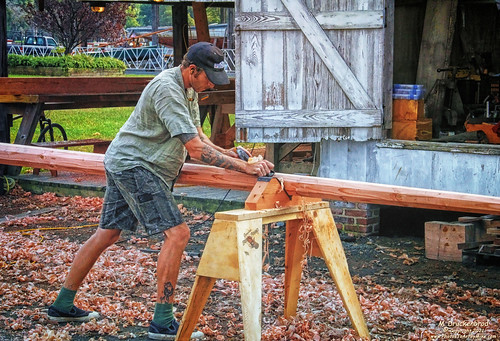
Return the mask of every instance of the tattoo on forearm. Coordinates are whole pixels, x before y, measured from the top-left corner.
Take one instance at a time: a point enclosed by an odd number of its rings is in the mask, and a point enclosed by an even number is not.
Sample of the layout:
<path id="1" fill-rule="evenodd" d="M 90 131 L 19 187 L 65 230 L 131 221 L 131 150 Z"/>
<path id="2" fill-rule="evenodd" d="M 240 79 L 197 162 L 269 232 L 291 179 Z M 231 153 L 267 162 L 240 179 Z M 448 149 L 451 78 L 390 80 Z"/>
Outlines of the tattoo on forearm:
<path id="1" fill-rule="evenodd" d="M 201 161 L 211 165 L 224 168 L 233 170 L 244 171 L 243 167 L 238 163 L 237 164 L 236 159 L 226 156 L 220 152 L 213 148 L 207 145 L 205 145 L 202 150 Z"/>
<path id="2" fill-rule="evenodd" d="M 171 297 L 173 296 L 174 292 L 174 288 L 170 281 L 164 284 L 163 296 L 160 298 L 160 302 L 163 303 L 168 303 Z"/>

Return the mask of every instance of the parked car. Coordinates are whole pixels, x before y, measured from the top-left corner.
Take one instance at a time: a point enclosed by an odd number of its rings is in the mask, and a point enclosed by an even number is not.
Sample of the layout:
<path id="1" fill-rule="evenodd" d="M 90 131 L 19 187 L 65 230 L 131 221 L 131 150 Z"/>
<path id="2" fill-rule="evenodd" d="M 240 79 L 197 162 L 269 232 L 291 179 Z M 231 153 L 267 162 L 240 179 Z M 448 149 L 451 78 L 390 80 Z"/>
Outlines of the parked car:
<path id="1" fill-rule="evenodd" d="M 45 36 L 27 36 L 24 41 L 22 47 L 22 51 L 24 55 L 44 56 L 48 55 L 59 47 L 58 43 L 56 41 L 53 37 Z"/>

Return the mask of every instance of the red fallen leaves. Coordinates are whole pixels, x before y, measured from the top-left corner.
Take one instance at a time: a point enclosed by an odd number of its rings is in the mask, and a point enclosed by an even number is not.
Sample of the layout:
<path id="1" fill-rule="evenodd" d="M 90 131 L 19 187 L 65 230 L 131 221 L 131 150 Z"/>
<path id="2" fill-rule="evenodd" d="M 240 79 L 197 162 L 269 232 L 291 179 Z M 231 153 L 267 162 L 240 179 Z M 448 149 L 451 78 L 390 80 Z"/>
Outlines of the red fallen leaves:
<path id="1" fill-rule="evenodd" d="M 152 317 L 155 294 L 155 258 L 138 250 L 145 243 L 142 238 L 131 239 L 131 243 L 114 246 L 103 254 L 78 293 L 76 302 L 81 308 L 99 311 L 104 319 L 80 325 L 58 325 L 49 323 L 42 308 L 53 302 L 74 256 L 80 245 L 61 239 L 44 239 L 42 233 L 35 232 L 27 237 L 16 233 L 4 233 L 0 230 L 0 315 L 0 328 L 15 331 L 26 340 L 71 340 L 71 335 L 96 332 L 103 336 L 112 335 L 125 339 L 131 335 L 125 330 L 129 326 L 147 326 Z M 482 287 L 462 288 L 454 282 L 428 283 L 428 289 L 416 287 L 421 281 L 415 281 L 393 287 L 382 286 L 371 276 L 352 277 L 372 338 L 380 340 L 430 340 L 443 334 L 441 323 L 485 323 L 484 336 L 494 336 L 500 325 L 494 309 L 500 307 L 500 290 Z M 300 290 L 297 317 L 287 320 L 283 318 L 284 302 L 283 275 L 273 277 L 263 275 L 262 340 L 358 340 L 331 277 L 311 273 L 306 267 Z M 207 340 L 243 340 L 243 330 L 239 286 L 237 282 L 218 280 L 199 321 L 198 328 L 207 333 Z M 68 221 L 84 213 L 78 207 L 85 207 L 92 217 L 97 217 L 102 203 L 100 199 L 72 198 L 60 198 L 45 194 L 38 203 L 55 203 L 65 209 L 44 217 L 58 217 L 62 212 L 69 214 Z M 194 278 L 197 257 L 185 256 L 179 277 L 183 283 L 177 287 L 176 305 L 181 308 L 176 317 L 181 318 Z M 491 313 L 468 310 L 464 303 L 482 305 L 491 309 Z M 474 325 L 463 326 L 463 330 L 475 331 Z M 407 259 L 404 255 L 396 256 L 403 261 Z M 184 208 L 186 214 L 193 215 Z M 19 200 L 27 198 L 20 195 Z"/>
<path id="2" fill-rule="evenodd" d="M 46 306 L 54 300 L 67 270 L 66 259 L 70 260 L 78 248 L 74 243 L 58 239 L 41 241 L 38 234 L 26 237 L 16 234 L 0 233 L 0 260 L 9 265 L 1 269 L 0 308 L 11 316 L 0 318 L 0 325 L 11 330 L 29 331 L 27 340 L 69 340 L 74 333 L 96 332 L 102 335 L 122 335 L 124 327 L 141 323 L 147 324 L 152 317 L 154 295 L 154 281 L 155 265 L 149 254 L 144 254 L 133 247 L 113 246 L 101 257 L 77 295 L 77 304 L 84 309 L 98 310 L 104 318 L 78 326 L 53 326 L 45 320 L 45 313 L 31 306 Z M 480 288 L 473 290 L 463 290 L 452 282 L 426 290 L 409 287 L 403 287 L 396 290 L 378 284 L 369 276 L 353 278 L 365 317 L 373 337 L 384 340 L 385 336 L 398 330 L 401 340 L 425 340 L 437 335 L 443 330 L 438 323 L 442 321 L 484 321 L 488 323 L 485 333 L 493 333 L 500 325 L 494 316 L 482 316 L 465 310 L 459 311 L 447 305 L 426 302 L 424 298 L 430 297 L 446 299 L 455 295 L 457 301 L 473 299 L 493 306 L 497 304 L 500 293 L 498 289 Z M 330 278 L 312 278 L 306 273 L 302 281 L 297 316 L 289 320 L 282 318 L 284 302 L 283 275 L 276 277 L 263 275 L 263 340 L 357 340 L 339 295 Z M 239 298 L 239 286 L 237 282 L 218 280 L 205 309 L 206 313 L 200 317 L 199 327 L 207 336 L 209 340 L 242 340 L 243 329 Z M 179 287 L 178 304 L 185 304 L 190 290 L 189 286 Z M 184 263 L 180 277 L 193 279 L 194 266 Z M 137 287 L 145 288 L 150 294 L 137 295 Z"/>

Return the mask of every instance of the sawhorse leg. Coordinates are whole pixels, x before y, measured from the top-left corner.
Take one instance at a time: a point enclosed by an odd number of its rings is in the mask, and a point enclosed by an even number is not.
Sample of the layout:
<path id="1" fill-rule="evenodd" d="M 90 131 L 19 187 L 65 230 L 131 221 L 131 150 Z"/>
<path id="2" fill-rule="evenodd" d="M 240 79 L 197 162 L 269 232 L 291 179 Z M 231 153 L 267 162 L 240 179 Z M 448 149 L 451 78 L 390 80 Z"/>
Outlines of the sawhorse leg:
<path id="1" fill-rule="evenodd" d="M 177 336 L 176 340 L 186 341 L 190 339 L 190 336 L 193 331 L 200 316 L 216 280 L 216 278 L 201 276 L 197 275 L 188 301 L 186 310 L 183 316 Z"/>
<path id="2" fill-rule="evenodd" d="M 198 268 L 194 285 L 189 298 L 186 310 L 182 319 L 177 339 L 183 341 L 188 340 L 195 327 L 205 305 L 211 290 L 217 278 L 240 281 L 240 287 L 245 340 L 249 341 L 260 340 L 261 334 L 262 260 L 262 219 L 257 219 L 241 221 L 228 221 L 215 219 Z"/>
<path id="3" fill-rule="evenodd" d="M 323 258 L 335 283 L 355 330 L 357 331 L 360 336 L 369 338 L 369 334 L 364 319 L 358 299 L 353 285 L 344 251 L 330 209 L 319 209 L 311 212 L 310 215 L 313 235 L 303 236 L 311 240 L 311 245 L 306 246 L 301 238 L 301 233 L 300 228 L 304 221 L 298 220 L 292 220 L 287 222 L 285 253 L 285 317 L 288 318 L 296 315 L 300 284 L 302 273 L 302 262 L 307 253 L 313 256 Z"/>
<path id="4" fill-rule="evenodd" d="M 320 209 L 312 212 L 314 238 L 314 243 L 316 243 L 327 266 L 343 302 L 345 308 L 357 333 L 362 337 L 369 338 L 369 334 L 362 312 L 361 308 L 349 271 L 347 262 L 340 238 L 333 218 L 330 209 Z"/>

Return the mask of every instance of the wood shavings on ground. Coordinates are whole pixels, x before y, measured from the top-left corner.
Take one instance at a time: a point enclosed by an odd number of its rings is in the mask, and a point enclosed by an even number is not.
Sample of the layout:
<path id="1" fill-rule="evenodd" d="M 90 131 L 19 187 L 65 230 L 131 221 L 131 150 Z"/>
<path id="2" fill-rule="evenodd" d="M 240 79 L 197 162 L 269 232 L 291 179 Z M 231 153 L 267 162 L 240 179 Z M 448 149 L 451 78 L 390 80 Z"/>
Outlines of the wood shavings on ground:
<path id="1" fill-rule="evenodd" d="M 75 254 L 94 229 L 33 231 L 26 233 L 15 231 L 28 228 L 85 224 L 98 221 L 102 198 L 67 198 L 50 195 L 34 196 L 20 191 L 10 199 L 17 205 L 26 205 L 34 209 L 52 206 L 59 208 L 39 216 L 5 221 L 0 228 L 0 340 L 88 340 L 145 339 L 154 308 L 155 290 L 156 257 L 161 241 L 141 236 L 126 236 L 102 255 L 78 292 L 76 303 L 80 308 L 100 312 L 102 319 L 82 324 L 59 324 L 46 320 L 46 309 L 55 299 Z M 417 241 L 407 242 L 407 246 L 397 244 L 394 240 L 372 237 L 369 243 L 344 243 L 355 286 L 371 336 L 375 340 L 492 339 L 500 337 L 500 289 L 494 279 L 499 275 L 498 268 L 468 269 L 461 265 L 426 260 Z M 283 318 L 284 306 L 283 242 L 284 226 L 278 224 L 268 227 L 269 252 L 263 277 L 262 316 L 262 340 L 358 340 L 334 283 L 321 260 L 309 260 L 303 274 L 296 317 L 288 320 Z M 199 320 L 198 328 L 206 334 L 206 340 L 243 340 L 243 324 L 238 283 L 218 279 Z M 186 220 L 193 223 L 192 239 L 183 259 L 176 296 L 177 318 L 181 319 L 195 276 L 196 269 L 211 223 L 197 224 L 210 216 L 203 212 L 192 212 L 183 207 Z M 413 262 L 406 267 L 404 261 Z"/>

